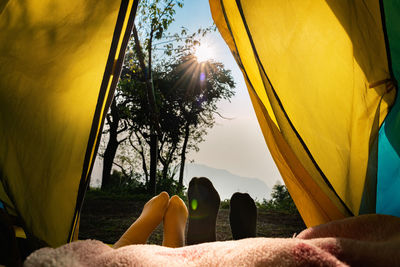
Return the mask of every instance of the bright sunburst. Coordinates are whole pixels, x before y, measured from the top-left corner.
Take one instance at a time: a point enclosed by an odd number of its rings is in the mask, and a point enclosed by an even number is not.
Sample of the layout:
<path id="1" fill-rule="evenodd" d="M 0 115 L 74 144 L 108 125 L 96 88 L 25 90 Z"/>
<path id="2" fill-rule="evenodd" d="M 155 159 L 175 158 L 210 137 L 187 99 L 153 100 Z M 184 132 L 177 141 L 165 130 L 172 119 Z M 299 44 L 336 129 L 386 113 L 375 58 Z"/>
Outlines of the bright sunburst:
<path id="1" fill-rule="evenodd" d="M 213 52 L 211 48 L 205 43 L 204 44 L 200 44 L 200 45 L 196 47 L 195 51 L 195 55 L 199 63 L 207 61 L 211 59 L 213 55 Z"/>

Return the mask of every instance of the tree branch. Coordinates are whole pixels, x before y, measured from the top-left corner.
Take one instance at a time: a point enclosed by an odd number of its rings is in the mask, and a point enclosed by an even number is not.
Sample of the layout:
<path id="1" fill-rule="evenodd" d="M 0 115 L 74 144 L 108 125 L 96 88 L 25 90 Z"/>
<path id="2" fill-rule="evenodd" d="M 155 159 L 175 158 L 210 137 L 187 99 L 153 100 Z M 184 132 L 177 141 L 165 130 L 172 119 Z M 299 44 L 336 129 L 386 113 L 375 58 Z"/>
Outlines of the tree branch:
<path id="1" fill-rule="evenodd" d="M 116 132 L 118 133 L 116 134 L 119 134 L 127 130 L 128 128 L 126 121 L 122 122 L 124 123 L 124 127 Z"/>
<path id="2" fill-rule="evenodd" d="M 119 141 L 117 141 L 118 145 L 122 143 L 129 138 L 127 137 L 124 138 Z"/>
<path id="3" fill-rule="evenodd" d="M 129 177 L 129 173 L 128 175 L 127 173 L 123 167 L 123 166 L 115 162 L 113 162 L 113 164 L 120 168 L 122 172 L 124 175 L 124 176 Z"/>
<path id="4" fill-rule="evenodd" d="M 110 126 L 111 122 L 111 114 L 108 113 L 106 116 L 107 125 L 108 123 Z"/>
<path id="5" fill-rule="evenodd" d="M 128 138 L 129 142 L 135 151 L 141 156 L 142 162 L 142 168 L 144 172 L 146 181 L 146 185 L 148 183 L 148 179 L 149 175 L 148 173 L 147 166 L 145 158 L 143 146 L 139 136 L 138 135 L 136 131 L 132 131 Z M 138 149 L 133 143 L 132 138 L 131 140 L 132 134 L 133 133 L 134 133 L 138 142 L 140 147 L 141 147 L 141 150 Z"/>
<path id="6" fill-rule="evenodd" d="M 151 52 L 149 55 L 149 64 L 148 68 L 146 68 L 144 56 L 138 35 L 137 29 L 135 24 L 133 27 L 133 35 L 135 42 L 135 48 L 137 52 L 138 57 L 140 66 L 141 67 L 144 74 L 145 81 L 146 85 L 148 102 L 150 107 L 151 112 L 152 124 L 152 128 L 156 130 L 158 133 L 162 133 L 161 132 L 159 124 L 157 108 L 155 101 L 155 96 L 153 87 L 152 83 L 151 70 Z M 153 37 L 150 37 L 150 42 L 149 46 L 151 51 L 151 38 Z"/>

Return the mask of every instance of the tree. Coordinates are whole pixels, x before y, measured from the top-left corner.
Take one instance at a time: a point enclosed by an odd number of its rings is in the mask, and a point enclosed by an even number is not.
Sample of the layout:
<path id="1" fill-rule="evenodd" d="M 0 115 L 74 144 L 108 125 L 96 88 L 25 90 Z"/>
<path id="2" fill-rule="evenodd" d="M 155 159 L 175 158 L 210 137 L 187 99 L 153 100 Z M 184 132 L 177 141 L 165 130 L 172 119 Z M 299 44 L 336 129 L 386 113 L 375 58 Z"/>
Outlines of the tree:
<path id="1" fill-rule="evenodd" d="M 187 152 L 192 149 L 198 150 L 198 145 L 203 139 L 208 129 L 214 125 L 214 117 L 217 112 L 217 102 L 222 99 L 230 99 L 234 94 L 234 81 L 228 70 L 220 63 L 211 61 L 203 63 L 198 63 L 193 55 L 189 53 L 175 61 L 154 72 L 154 86 L 156 94 L 156 101 L 159 111 L 160 129 L 161 133 L 158 137 L 159 143 L 159 160 L 162 166 L 162 178 L 166 179 L 170 170 L 173 163 L 180 166 L 179 184 L 183 185 L 183 173 Z M 143 151 L 143 144 L 152 145 L 149 139 L 150 131 L 150 119 L 147 112 L 143 112 L 146 108 L 144 99 L 139 97 L 144 93 L 139 93 L 132 104 L 130 112 L 133 124 L 132 129 L 135 133 L 136 139 L 134 146 L 135 151 Z"/>
<path id="2" fill-rule="evenodd" d="M 234 95 L 233 89 L 235 84 L 229 70 L 225 69 L 222 63 L 211 61 L 199 63 L 191 53 L 183 56 L 179 61 L 171 66 L 172 71 L 168 73 L 168 79 L 174 80 L 174 86 L 172 91 L 176 94 L 175 99 L 177 102 L 182 123 L 181 128 L 181 133 L 183 141 L 180 153 L 180 161 L 179 184 L 183 185 L 183 177 L 187 151 L 189 147 L 197 149 L 197 145 L 206 133 L 205 128 L 211 128 L 214 124 L 214 117 L 217 113 L 217 102 L 223 99 L 228 100 Z M 194 143 L 190 144 L 191 136 Z"/>
<path id="3" fill-rule="evenodd" d="M 271 199 L 267 201 L 264 198 L 264 201 L 262 205 L 262 208 L 271 209 L 275 210 L 282 211 L 293 214 L 294 213 L 298 213 L 297 208 L 290 195 L 285 185 L 283 185 L 279 183 L 278 183 L 274 185 L 274 186 L 271 193 Z"/>
<path id="4" fill-rule="evenodd" d="M 127 66 L 133 67 L 137 75 L 136 78 L 140 78 L 146 89 L 148 110 L 151 120 L 150 126 L 151 132 L 150 138 L 151 140 L 151 152 L 149 186 L 149 192 L 155 193 L 156 179 L 157 151 L 158 142 L 157 137 L 160 131 L 157 106 L 155 102 L 155 96 L 152 78 L 152 63 L 153 41 L 163 39 L 163 34 L 174 20 L 175 8 L 183 6 L 183 1 L 175 0 L 142 0 L 139 7 L 138 26 L 134 25 L 132 36 L 133 36 L 133 42 L 131 46 L 135 52 L 135 56 L 128 52 L 129 59 L 128 63 L 125 67 L 125 72 L 130 69 Z M 120 108 L 124 109 L 124 105 L 113 104 L 110 114 L 107 118 L 109 140 L 104 154 L 103 179 L 102 187 L 107 186 L 116 152 L 119 146 L 127 137 L 123 137 L 123 140 L 118 140 L 118 135 L 124 132 L 127 128 L 126 121 L 123 122 L 124 128 L 119 129 L 121 125 Z M 142 41 L 139 36 L 138 28 L 142 30 Z"/>
<path id="5" fill-rule="evenodd" d="M 132 175 L 132 166 L 130 172 L 124 170 L 127 164 L 136 164 L 139 160 L 143 171 L 143 175 L 150 193 L 156 193 L 156 177 L 158 172 L 162 180 L 173 177 L 180 165 L 179 184 L 183 184 L 183 173 L 187 152 L 191 150 L 198 150 L 198 144 L 203 140 L 208 128 L 214 126 L 214 115 L 218 114 L 216 103 L 222 99 L 230 99 L 233 95 L 234 83 L 229 71 L 225 70 L 221 63 L 213 62 L 198 63 L 193 56 L 193 48 L 200 43 L 199 39 L 214 28 L 199 29 L 196 33 L 188 34 L 185 28 L 179 33 L 168 37 L 164 34 L 174 17 L 176 7 L 182 6 L 182 1 L 172 0 L 159 0 L 155 1 L 142 1 L 139 12 L 138 23 L 134 27 L 114 101 L 106 120 L 107 124 L 108 141 L 104 156 L 103 180 L 103 184 L 107 186 L 107 180 L 113 166 L 118 166 L 125 175 Z M 116 153 L 121 144 L 130 145 L 137 156 L 137 160 L 133 161 L 128 160 L 126 156 L 116 157 Z M 154 41 L 163 39 L 167 40 L 157 44 L 164 44 L 165 56 L 157 60 L 152 60 L 155 49 Z M 157 171 L 157 165 L 162 167 L 161 172 Z"/>
<path id="6" fill-rule="evenodd" d="M 140 12 L 141 18 L 139 22 L 147 31 L 147 35 L 144 41 L 145 47 L 142 46 L 137 30 L 135 25 L 133 29 L 134 46 L 142 73 L 143 80 L 146 86 L 148 105 L 149 105 L 150 125 L 150 169 L 149 192 L 155 194 L 156 190 L 156 177 L 158 157 L 158 137 L 161 133 L 159 121 L 159 115 L 156 103 L 155 96 L 152 73 L 153 69 L 152 63 L 153 41 L 162 39 L 163 34 L 174 20 L 175 6 L 182 7 L 184 2 L 176 0 L 157 0 L 149 1 L 144 0 L 142 4 Z M 145 58 L 145 52 L 147 52 L 147 62 Z"/>

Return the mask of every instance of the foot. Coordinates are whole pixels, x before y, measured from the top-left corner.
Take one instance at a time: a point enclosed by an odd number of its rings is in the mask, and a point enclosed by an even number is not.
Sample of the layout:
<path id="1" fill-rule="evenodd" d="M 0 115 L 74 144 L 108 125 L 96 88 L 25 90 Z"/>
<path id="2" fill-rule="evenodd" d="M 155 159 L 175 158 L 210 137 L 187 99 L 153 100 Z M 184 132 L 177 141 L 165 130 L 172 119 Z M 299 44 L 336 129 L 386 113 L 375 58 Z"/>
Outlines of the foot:
<path id="1" fill-rule="evenodd" d="M 257 209 L 254 201 L 249 194 L 245 193 L 239 193 L 237 192 L 232 195 L 230 202 L 230 217 L 229 215 L 231 229 L 233 238 L 235 240 L 252 237 L 256 236 Z"/>
<path id="2" fill-rule="evenodd" d="M 176 248 L 177 247 L 183 247 L 185 244 L 185 231 L 186 223 L 188 215 L 188 210 L 183 200 L 176 195 L 173 195 L 169 201 L 169 204 L 164 216 L 163 223 L 164 232 L 163 237 L 163 246 Z"/>
<path id="3" fill-rule="evenodd" d="M 204 177 L 198 178 L 195 177 L 190 181 L 188 190 L 189 212 L 189 222 L 187 236 L 187 245 L 216 241 L 216 220 L 220 203 L 220 197 L 210 180 Z"/>
<path id="4" fill-rule="evenodd" d="M 163 219 L 165 213 L 168 206 L 169 200 L 169 196 L 167 192 L 163 192 L 149 200 L 145 205 L 140 216 L 129 228 L 114 245 L 114 249 L 120 247 L 133 244 L 145 244 L 148 238 L 153 231 L 160 223 Z"/>

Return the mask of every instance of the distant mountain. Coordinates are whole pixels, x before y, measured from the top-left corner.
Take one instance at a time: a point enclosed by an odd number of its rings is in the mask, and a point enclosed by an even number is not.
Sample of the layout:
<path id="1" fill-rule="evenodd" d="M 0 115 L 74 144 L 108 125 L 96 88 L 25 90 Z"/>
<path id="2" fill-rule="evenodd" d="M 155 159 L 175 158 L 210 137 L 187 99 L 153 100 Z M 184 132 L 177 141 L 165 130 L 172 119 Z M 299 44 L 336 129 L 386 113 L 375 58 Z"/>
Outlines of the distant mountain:
<path id="1" fill-rule="evenodd" d="M 255 178 L 244 177 L 233 174 L 226 170 L 214 168 L 204 165 L 191 163 L 187 163 L 185 168 L 184 181 L 185 186 L 187 187 L 192 177 L 206 177 L 210 179 L 214 185 L 220 196 L 221 200 L 228 199 L 236 192 L 248 193 L 252 198 L 261 201 L 265 198 L 269 200 L 271 192 L 271 188 L 266 185 L 262 180 Z M 90 183 L 90 187 L 97 188 L 101 186 L 102 168 L 102 158 L 97 158 L 93 169 Z"/>
<path id="2" fill-rule="evenodd" d="M 192 177 L 205 177 L 209 178 L 220 195 L 221 200 L 230 199 L 233 193 L 238 192 L 247 193 L 254 199 L 261 201 L 265 198 L 268 199 L 270 198 L 271 190 L 262 180 L 255 178 L 244 177 L 233 174 L 226 170 L 213 168 L 205 165 L 190 163 L 189 162 L 185 168 L 184 183 L 187 187 Z"/>

